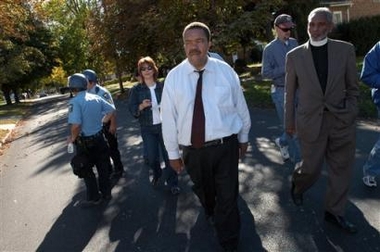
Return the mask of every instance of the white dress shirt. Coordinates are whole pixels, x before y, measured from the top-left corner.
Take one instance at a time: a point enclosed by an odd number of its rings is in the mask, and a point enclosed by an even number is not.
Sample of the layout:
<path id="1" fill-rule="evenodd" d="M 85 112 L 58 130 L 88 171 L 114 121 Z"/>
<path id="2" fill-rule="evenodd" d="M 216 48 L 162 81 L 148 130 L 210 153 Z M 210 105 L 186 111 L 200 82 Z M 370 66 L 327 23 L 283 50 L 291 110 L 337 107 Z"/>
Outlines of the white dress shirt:
<path id="1" fill-rule="evenodd" d="M 248 142 L 248 136 L 251 125 L 249 111 L 242 90 L 238 76 L 234 70 L 226 63 L 209 57 L 203 75 L 202 97 L 205 116 L 205 142 L 237 134 L 240 143 L 244 143 Z M 187 146 L 191 146 L 191 130 L 196 87 L 199 75 L 194 67 L 186 59 L 170 71 L 166 78 L 161 103 L 162 130 L 165 145 L 170 159 L 177 159 L 180 157 L 179 150 L 179 145 Z"/>

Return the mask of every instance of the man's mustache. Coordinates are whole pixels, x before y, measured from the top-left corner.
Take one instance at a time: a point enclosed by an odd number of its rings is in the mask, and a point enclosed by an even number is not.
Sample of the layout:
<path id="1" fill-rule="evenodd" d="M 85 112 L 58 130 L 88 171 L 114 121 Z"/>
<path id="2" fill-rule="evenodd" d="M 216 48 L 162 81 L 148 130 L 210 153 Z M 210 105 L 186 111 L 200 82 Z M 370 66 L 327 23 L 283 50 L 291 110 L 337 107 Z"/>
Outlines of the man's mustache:
<path id="1" fill-rule="evenodd" d="M 190 51 L 189 54 L 190 55 L 197 55 L 202 53 L 198 50 L 194 49 Z"/>

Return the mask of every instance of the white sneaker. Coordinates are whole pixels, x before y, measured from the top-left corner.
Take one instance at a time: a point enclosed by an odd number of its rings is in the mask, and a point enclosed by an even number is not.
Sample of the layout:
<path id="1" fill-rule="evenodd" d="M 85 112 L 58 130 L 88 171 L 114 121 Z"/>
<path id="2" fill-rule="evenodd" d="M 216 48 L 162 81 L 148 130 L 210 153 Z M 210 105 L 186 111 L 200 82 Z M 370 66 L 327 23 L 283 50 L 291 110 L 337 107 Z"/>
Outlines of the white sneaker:
<path id="1" fill-rule="evenodd" d="M 377 187 L 377 183 L 374 176 L 366 175 L 368 176 L 364 176 L 363 178 L 363 182 L 366 186 L 371 187 Z"/>
<path id="2" fill-rule="evenodd" d="M 288 146 L 282 146 L 280 143 L 280 138 L 276 138 L 275 141 L 276 145 L 280 148 L 280 152 L 282 157 L 284 161 L 288 160 L 290 158 L 288 150 Z"/>

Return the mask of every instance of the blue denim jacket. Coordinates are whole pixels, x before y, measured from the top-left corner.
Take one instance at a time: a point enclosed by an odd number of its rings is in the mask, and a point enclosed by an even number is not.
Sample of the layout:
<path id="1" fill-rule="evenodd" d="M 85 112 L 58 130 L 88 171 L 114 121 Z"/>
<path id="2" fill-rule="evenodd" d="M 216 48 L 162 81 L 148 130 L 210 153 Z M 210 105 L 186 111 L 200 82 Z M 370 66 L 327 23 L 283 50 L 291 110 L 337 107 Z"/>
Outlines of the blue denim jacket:
<path id="1" fill-rule="evenodd" d="M 149 126 L 153 125 L 153 117 L 151 108 L 149 107 L 139 112 L 139 106 L 144 99 L 151 99 L 151 95 L 150 90 L 145 83 L 139 83 L 131 88 L 129 97 L 128 102 L 128 106 L 131 113 L 134 117 L 138 119 L 141 126 Z M 155 92 L 158 104 L 162 103 L 161 102 L 161 98 L 163 89 L 163 83 L 157 81 L 156 85 Z"/>

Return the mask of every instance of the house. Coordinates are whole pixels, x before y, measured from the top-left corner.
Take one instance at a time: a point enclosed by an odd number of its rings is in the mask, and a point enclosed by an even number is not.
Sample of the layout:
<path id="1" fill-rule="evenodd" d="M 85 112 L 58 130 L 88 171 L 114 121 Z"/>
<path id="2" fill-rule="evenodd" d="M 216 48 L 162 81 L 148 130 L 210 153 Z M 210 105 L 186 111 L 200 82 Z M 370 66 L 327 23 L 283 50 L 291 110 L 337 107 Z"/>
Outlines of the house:
<path id="1" fill-rule="evenodd" d="M 351 20 L 358 19 L 358 18 L 371 16 L 380 15 L 380 0 L 335 0 L 325 1 L 321 1 L 321 5 L 325 6 L 330 8 L 334 15 L 334 23 L 348 22 Z"/>

